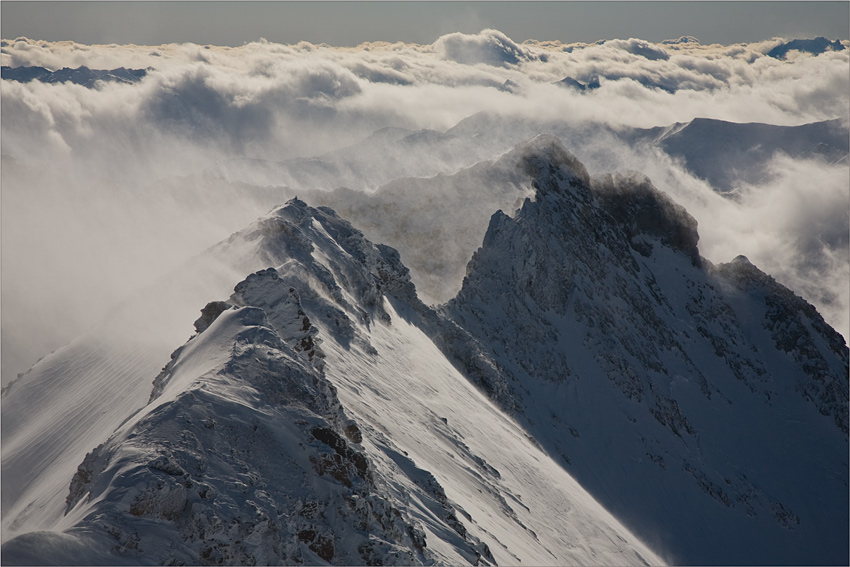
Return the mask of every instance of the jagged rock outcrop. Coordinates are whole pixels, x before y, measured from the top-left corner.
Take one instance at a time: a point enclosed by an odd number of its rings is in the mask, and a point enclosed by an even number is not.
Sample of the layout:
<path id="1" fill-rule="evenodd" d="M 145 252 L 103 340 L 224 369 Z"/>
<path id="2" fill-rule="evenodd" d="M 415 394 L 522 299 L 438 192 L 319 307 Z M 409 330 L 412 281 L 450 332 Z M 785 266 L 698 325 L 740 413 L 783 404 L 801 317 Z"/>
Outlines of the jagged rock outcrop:
<path id="1" fill-rule="evenodd" d="M 271 265 L 286 264 L 288 268 L 281 276 L 282 280 L 303 291 L 302 300 L 308 309 L 319 310 L 319 319 L 332 321 L 329 330 L 337 341 L 345 343 L 355 341 L 369 349 L 368 337 L 357 331 L 356 323 L 371 325 L 374 318 L 388 323 L 390 319 L 382 304 L 384 297 L 394 298 L 408 307 L 405 315 L 424 330 L 446 356 L 502 407 L 510 411 L 515 410 L 515 401 L 509 390 L 505 376 L 474 338 L 462 328 L 442 317 L 420 300 L 408 269 L 401 261 L 398 251 L 388 246 L 370 243 L 362 233 L 328 207 L 313 208 L 297 198 L 258 223 L 258 228 L 249 231 L 245 238 L 258 240 L 258 253 Z M 327 247 L 331 250 L 339 245 L 345 252 L 342 262 L 336 258 L 326 266 L 314 258 L 314 250 Z M 356 301 L 347 299 L 340 284 L 353 291 Z M 317 293 L 317 283 L 321 284 L 322 291 Z"/>
<path id="2" fill-rule="evenodd" d="M 847 435 L 848 431 L 848 374 L 850 366 L 848 359 L 848 350 L 843 337 L 827 324 L 813 306 L 757 268 L 745 256 L 739 256 L 728 263 L 717 266 L 717 272 L 725 279 L 759 303 L 764 312 L 762 323 L 763 329 L 769 332 L 776 349 L 789 355 L 802 371 L 798 377 L 796 388 L 801 395 L 815 405 L 821 414 L 833 418 L 837 427 Z"/>
<path id="3" fill-rule="evenodd" d="M 205 303 L 192 336 L 155 378 L 147 405 L 128 415 L 111 437 L 88 454 L 71 479 L 59 532 L 29 532 L 3 544 L 4 559 L 42 563 L 59 553 L 76 563 L 542 564 L 663 562 L 616 520 L 674 561 L 685 563 L 847 563 L 847 346 L 810 305 L 741 258 L 716 267 L 699 255 L 696 220 L 640 176 L 594 178 L 554 137 L 540 136 L 467 173 L 490 181 L 499 200 L 526 196 L 519 209 L 494 213 L 456 298 L 436 311 L 421 301 L 398 251 L 372 242 L 332 210 L 294 199 L 209 251 L 228 268 L 250 273 L 227 298 Z"/>
<path id="4" fill-rule="evenodd" d="M 69 516 L 80 518 L 77 529 L 102 542 L 122 561 L 198 564 L 310 563 L 417 564 L 429 561 L 424 536 L 401 510 L 381 494 L 374 467 L 363 450 L 361 431 L 340 404 L 335 389 L 323 375 L 317 331 L 301 308 L 298 294 L 271 269 L 253 274 L 237 286 L 229 304 L 208 326 L 179 350 L 156 381 L 152 404 L 107 442 L 88 455 L 72 481 L 67 503 Z"/>
<path id="5" fill-rule="evenodd" d="M 590 180 L 583 167 L 553 138 L 539 137 L 526 144 L 526 170 L 536 192 L 514 216 L 494 213 L 482 245 L 469 264 L 462 290 L 441 312 L 475 337 L 507 379 L 507 386 L 519 409 L 518 418 L 594 495 L 644 537 L 664 545 L 674 561 L 706 563 L 769 562 L 843 562 L 847 560 L 847 346 L 810 305 L 742 259 L 716 267 L 698 255 L 696 221 L 644 178 L 610 177 Z M 838 502 L 814 508 L 812 502 Z M 747 545 L 731 545 L 739 537 Z"/>

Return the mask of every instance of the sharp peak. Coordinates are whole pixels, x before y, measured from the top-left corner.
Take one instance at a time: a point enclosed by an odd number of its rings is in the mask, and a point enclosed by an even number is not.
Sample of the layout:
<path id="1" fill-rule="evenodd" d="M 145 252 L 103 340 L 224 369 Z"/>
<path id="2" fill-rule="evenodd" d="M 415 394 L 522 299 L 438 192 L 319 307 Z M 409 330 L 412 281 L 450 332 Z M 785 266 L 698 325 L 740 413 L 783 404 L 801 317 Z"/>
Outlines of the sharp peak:
<path id="1" fill-rule="evenodd" d="M 755 267 L 749 259 L 744 255 L 738 255 L 732 260 L 731 260 L 730 264 L 735 265 L 747 266 L 751 266 Z"/>
<path id="2" fill-rule="evenodd" d="M 509 151 L 504 157 L 513 161 L 527 174 L 535 178 L 539 177 L 545 173 L 560 170 L 568 173 L 586 186 L 590 186 L 590 177 L 584 164 L 570 152 L 566 148 L 559 138 L 548 134 L 540 134 L 515 146 L 513 150 Z"/>
<path id="3" fill-rule="evenodd" d="M 774 278 L 762 270 L 754 264 L 744 255 L 738 255 L 727 263 L 722 263 L 717 266 L 721 271 L 730 275 L 735 279 L 739 281 L 753 281 L 757 280 L 763 282 L 775 282 Z"/>
<path id="4" fill-rule="evenodd" d="M 301 199 L 296 195 L 290 199 L 283 205 L 276 209 L 279 210 L 291 207 L 306 208 L 310 207 L 306 202 Z"/>
<path id="5" fill-rule="evenodd" d="M 289 214 L 296 214 L 300 217 L 307 216 L 329 216 L 339 218 L 336 212 L 331 208 L 324 206 L 314 207 L 298 197 L 294 196 L 283 204 L 276 207 L 271 210 L 268 216 L 285 216 Z"/>
<path id="6" fill-rule="evenodd" d="M 537 200 L 544 198 L 565 199 L 571 202 L 571 207 L 601 207 L 633 237 L 643 235 L 654 237 L 689 257 L 694 265 L 700 265 L 702 260 L 697 246 L 699 239 L 696 220 L 680 205 L 662 191 L 656 188 L 646 175 L 638 173 L 604 175 L 591 178 L 582 162 L 566 149 L 562 142 L 555 136 L 543 134 L 519 144 L 502 158 L 532 177 Z M 498 225 L 499 215 L 494 215 Z"/>

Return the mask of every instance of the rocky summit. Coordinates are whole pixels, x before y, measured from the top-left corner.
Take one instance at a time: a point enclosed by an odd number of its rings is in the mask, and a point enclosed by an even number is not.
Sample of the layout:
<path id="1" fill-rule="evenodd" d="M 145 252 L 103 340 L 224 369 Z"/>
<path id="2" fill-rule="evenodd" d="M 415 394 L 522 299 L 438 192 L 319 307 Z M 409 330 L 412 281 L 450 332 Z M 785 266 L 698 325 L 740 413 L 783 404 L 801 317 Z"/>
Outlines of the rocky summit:
<path id="1" fill-rule="evenodd" d="M 3 472 L 20 490 L 4 494 L 4 563 L 158 564 L 732 564 L 848 563 L 848 348 L 812 306 L 741 257 L 716 266 L 700 255 L 697 222 L 680 206 L 640 175 L 594 177 L 555 137 L 539 136 L 461 176 L 483 173 L 495 199 L 519 205 L 493 214 L 456 297 L 436 308 L 422 303 L 399 251 L 371 241 L 333 210 L 293 199 L 205 253 L 223 273 L 242 273 L 231 294 L 199 299 L 195 334 L 139 383 L 141 371 L 124 370 L 124 350 L 92 355 L 93 341 L 80 341 L 48 357 L 4 391 L 4 460 Z M 84 382 L 89 409 L 110 419 L 87 420 L 70 411 L 47 411 Z M 38 415 L 42 432 L 64 429 L 92 446 L 59 446 L 27 428 L 21 411 Z M 48 460 L 51 482 L 26 479 L 23 467 Z M 139 325 L 138 310 L 116 313 L 110 330 Z M 212 275 L 194 266 L 184 272 Z"/>

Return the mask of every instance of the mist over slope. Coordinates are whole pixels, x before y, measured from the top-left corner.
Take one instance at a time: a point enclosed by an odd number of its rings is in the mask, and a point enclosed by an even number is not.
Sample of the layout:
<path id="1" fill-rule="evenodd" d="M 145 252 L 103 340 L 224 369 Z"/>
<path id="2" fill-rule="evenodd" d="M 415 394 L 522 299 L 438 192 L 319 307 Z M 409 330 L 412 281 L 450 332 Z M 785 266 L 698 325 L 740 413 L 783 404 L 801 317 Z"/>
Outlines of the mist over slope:
<path id="1" fill-rule="evenodd" d="M 442 311 L 479 340 L 507 376 L 508 406 L 518 406 L 523 425 L 602 503 L 649 543 L 662 547 L 675 562 L 717 564 L 838 564 L 847 560 L 846 441 L 848 422 L 848 353 L 846 343 L 811 306 L 741 257 L 716 267 L 699 255 L 696 220 L 647 180 L 622 177 L 590 179 L 584 167 L 553 138 L 538 137 L 519 149 L 536 194 L 512 217 L 494 213 L 483 243 L 471 260 L 461 291 Z"/>
<path id="2" fill-rule="evenodd" d="M 64 467 L 73 478 L 59 508 L 34 523 L 25 515 L 3 528 L 19 535 L 4 542 L 4 562 L 23 563 L 63 560 L 74 562 L 300 563 L 399 564 L 588 563 L 602 558 L 606 563 L 659 564 L 662 560 L 632 536 L 506 415 L 475 388 L 428 337 L 445 329 L 443 351 L 466 357 L 468 337 L 419 301 L 407 272 L 393 249 L 371 243 L 329 209 L 314 209 L 294 199 L 221 244 L 214 252 L 222 262 L 257 261 L 277 266 L 248 275 L 226 300 L 207 303 L 195 325 L 197 333 L 178 350 L 153 382 L 149 404 L 129 413 L 111 437 L 91 451 L 78 467 Z M 32 376 L 26 376 L 4 393 L 4 402 L 15 412 Z M 92 442 L 103 433 L 79 422 L 71 432 Z M 4 434 L 14 439 L 25 430 L 4 414 Z M 4 461 L 4 476 L 25 475 L 17 460 Z M 31 442 L 31 452 L 43 451 L 47 438 Z M 53 378 L 51 387 L 62 390 L 61 378 Z"/>
<path id="3" fill-rule="evenodd" d="M 658 564 L 664 559 L 685 564 L 831 564 L 847 562 L 847 345 L 812 306 L 741 257 L 717 267 L 700 255 L 696 219 L 643 177 L 595 177 L 551 135 L 522 143 L 501 159 L 461 173 L 485 177 L 497 200 L 522 188 L 525 198 L 513 216 L 495 211 L 456 298 L 438 310 L 423 304 L 397 250 L 371 241 L 333 211 L 294 199 L 221 242 L 162 282 L 185 291 L 140 295 L 92 336 L 46 358 L 3 392 L 4 562 L 30 564 L 62 560 L 83 563 L 417 563 Z M 195 322 L 195 333 L 158 373 L 111 372 L 126 356 L 115 336 L 133 341 L 140 328 L 157 337 L 178 319 L 172 311 L 205 283 L 211 291 L 243 271 L 230 295 L 214 293 Z M 139 348 L 131 367 L 148 368 L 169 355 Z M 57 441 L 57 428 L 89 449 Z M 106 422 L 75 418 L 79 407 Z M 78 398 L 66 408 L 55 402 L 72 392 Z M 31 462 L 51 464 L 33 479 Z M 96 385 L 111 378 L 113 389 Z"/>
<path id="4" fill-rule="evenodd" d="M 3 522 L 4 556 L 38 560 L 72 552 L 83 563 L 139 562 L 145 557 L 196 563 L 222 561 L 533 563 L 591 562 L 800 563 L 847 563 L 847 347 L 850 318 L 849 44 L 780 38 L 755 44 L 702 45 L 694 37 L 656 44 L 631 37 L 586 44 L 533 40 L 519 44 L 495 29 L 476 34 L 447 34 L 429 45 L 372 43 L 353 48 L 258 41 L 234 48 L 188 44 L 100 46 L 22 38 L 2 39 L 2 248 Z M 286 469 L 291 490 L 268 480 Z M 300 395 L 291 400 L 275 381 L 282 378 Z M 193 329 L 198 309 L 209 301 L 203 320 Z M 277 457 L 258 462 L 258 446 Z"/>
<path id="5" fill-rule="evenodd" d="M 260 41 L 233 48 L 187 44 L 102 46 L 9 37 L 0 42 L 0 62 L 11 70 L 39 66 L 56 76 L 63 69 L 145 69 L 145 75 L 135 82 L 3 82 L 2 108 L 3 260 L 3 384 L 89 327 L 126 294 L 294 195 L 344 186 L 369 192 L 396 179 L 447 174 L 499 156 L 521 141 L 541 133 L 556 134 L 594 173 L 635 170 L 648 174 L 659 188 L 678 198 L 702 224 L 703 254 L 719 263 L 742 253 L 815 303 L 836 327 L 847 333 L 847 241 L 833 236 L 847 233 L 847 161 L 826 166 L 810 155 L 759 155 L 767 177 L 741 172 L 736 200 L 718 199 L 699 171 L 661 151 L 623 140 L 634 129 L 665 128 L 699 118 L 790 127 L 836 119 L 846 133 L 848 101 L 848 49 L 809 53 L 780 38 L 756 44 L 704 45 L 692 40 L 655 44 L 632 38 L 577 44 L 546 41 L 515 42 L 497 31 L 485 30 L 478 34 L 449 34 L 428 45 L 371 43 L 353 49 L 311 44 L 283 45 Z M 581 91 L 557 85 L 566 78 L 600 87 Z M 508 129 L 479 118 L 499 115 L 514 125 Z M 720 163 L 723 180 L 740 164 Z M 45 264 L 62 273 L 62 278 L 44 277 Z M 789 47 L 782 60 L 768 54 L 779 46 Z M 437 291 L 432 298 L 448 298 L 452 293 Z M 478 216 L 490 214 L 467 203 Z"/>

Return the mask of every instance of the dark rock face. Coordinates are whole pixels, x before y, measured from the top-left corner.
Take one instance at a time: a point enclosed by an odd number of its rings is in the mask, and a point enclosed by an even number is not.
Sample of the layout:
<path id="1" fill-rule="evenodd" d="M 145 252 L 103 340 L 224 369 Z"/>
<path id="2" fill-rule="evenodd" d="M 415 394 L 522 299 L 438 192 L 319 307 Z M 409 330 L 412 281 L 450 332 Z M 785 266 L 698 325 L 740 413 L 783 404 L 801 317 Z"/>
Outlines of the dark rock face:
<path id="1" fill-rule="evenodd" d="M 796 39 L 779 45 L 767 52 L 767 55 L 779 59 L 785 59 L 789 51 L 796 50 L 815 54 L 819 54 L 828 51 L 840 51 L 846 48 L 837 40 L 831 42 L 824 37 L 818 37 L 813 39 Z"/>
<path id="2" fill-rule="evenodd" d="M 718 265 L 718 272 L 731 282 L 739 289 L 762 300 L 765 311 L 762 325 L 769 332 L 776 349 L 789 355 L 803 369 L 795 388 L 806 399 L 815 405 L 822 415 L 832 417 L 836 425 L 844 434 L 848 435 L 848 375 L 850 368 L 848 361 L 848 349 L 842 336 L 828 325 L 814 307 L 750 263 L 746 257 L 738 256 L 731 263 Z"/>
<path id="3" fill-rule="evenodd" d="M 146 69 L 127 69 L 122 67 L 110 70 L 95 70 L 82 66 L 75 69 L 65 67 L 54 72 L 42 67 L 14 67 L 2 66 L 2 79 L 24 82 L 35 80 L 45 83 L 58 83 L 69 82 L 93 89 L 98 81 L 125 83 L 134 83 L 143 79 L 148 74 Z"/>
<path id="4" fill-rule="evenodd" d="M 517 416 L 551 453 L 561 455 L 569 471 L 627 525 L 649 541 L 664 532 L 663 544 L 676 561 L 701 563 L 755 561 L 846 562 L 847 516 L 846 454 L 848 379 L 848 348 L 810 305 L 742 259 L 716 267 L 699 256 L 696 220 L 643 178 L 608 177 L 591 180 L 555 140 L 537 139 L 528 149 L 524 168 L 537 192 L 512 218 L 500 212 L 493 215 L 482 245 L 469 264 L 462 290 L 441 312 L 471 334 L 499 370 Z M 709 530 L 748 540 L 749 547 L 726 548 L 710 538 L 691 539 L 688 533 L 702 533 Z M 653 498 L 681 501 L 681 513 L 657 506 Z M 810 502 L 836 498 L 843 504 L 812 511 Z M 721 506 L 704 508 L 698 521 L 691 514 L 705 497 Z M 608 467 L 624 470 L 629 482 L 609 472 Z M 827 540 L 818 526 L 832 526 Z M 803 497 L 799 490 L 803 484 L 813 491 Z M 843 543 L 820 545 L 833 536 Z"/>
<path id="5" fill-rule="evenodd" d="M 602 202 L 604 207 L 620 225 L 624 227 L 633 247 L 637 246 L 641 236 L 657 239 L 663 244 L 686 255 L 696 266 L 700 266 L 700 257 L 697 245 L 699 239 L 696 220 L 682 207 L 674 202 L 665 194 L 654 188 L 648 179 L 629 179 L 618 177 L 607 176 L 594 181 L 594 187 Z"/>
<path id="6" fill-rule="evenodd" d="M 201 316 L 194 324 L 195 329 L 198 333 L 202 332 L 222 313 L 231 307 L 231 305 L 222 301 L 214 301 L 208 303 L 201 311 Z"/>

